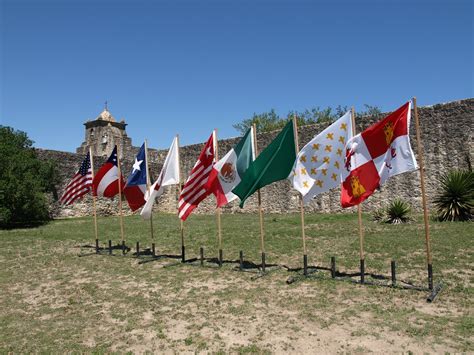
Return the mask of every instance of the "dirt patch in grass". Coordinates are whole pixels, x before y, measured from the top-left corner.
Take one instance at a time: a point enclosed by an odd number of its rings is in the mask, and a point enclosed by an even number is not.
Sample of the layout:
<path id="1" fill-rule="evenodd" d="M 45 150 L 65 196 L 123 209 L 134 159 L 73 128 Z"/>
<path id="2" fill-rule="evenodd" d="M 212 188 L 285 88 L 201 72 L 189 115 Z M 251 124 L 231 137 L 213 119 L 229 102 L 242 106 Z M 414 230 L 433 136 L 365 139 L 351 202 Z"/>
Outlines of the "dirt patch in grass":
<path id="1" fill-rule="evenodd" d="M 357 285 L 346 280 L 332 280 L 328 271 L 318 271 L 312 278 L 287 285 L 285 280 L 292 274 L 282 268 L 255 280 L 251 279 L 257 274 L 234 271 L 237 264 L 228 263 L 219 269 L 206 262 L 206 267 L 198 267 L 199 263 L 170 266 L 176 259 L 163 259 L 140 265 L 135 257 L 125 256 L 94 255 L 78 257 L 89 252 L 76 247 L 87 242 L 90 234 L 71 234 L 70 228 L 76 228 L 75 222 L 67 220 L 38 229 L 0 234 L 6 247 L 0 250 L 0 259 L 5 266 L 0 272 L 0 350 L 16 352 L 42 351 L 47 352 L 144 352 L 321 353 L 411 352 L 418 353 L 468 352 L 473 350 L 473 274 L 466 266 L 474 264 L 472 255 L 464 253 L 459 245 L 468 245 L 470 234 L 454 224 L 440 224 L 437 229 L 444 238 L 442 242 L 434 236 L 437 281 L 443 276 L 445 287 L 435 303 L 426 303 L 426 292 Z M 388 251 L 380 247 L 380 238 L 393 239 L 394 227 L 376 229 L 377 237 L 367 236 L 367 271 L 388 275 L 389 262 L 393 258 L 400 260 L 400 279 L 408 279 L 418 284 L 425 282 L 423 251 L 415 248 L 410 232 L 419 227 L 414 223 L 396 240 L 397 246 Z M 310 244 L 310 263 L 328 266 L 330 256 L 337 255 L 338 270 L 357 272 L 358 254 L 357 246 L 352 251 L 353 237 L 349 232 L 353 228 L 342 214 L 335 233 L 332 223 L 309 222 L 310 230 L 317 230 L 322 239 L 312 241 L 320 247 Z M 266 229 L 274 235 L 268 254 L 274 262 L 296 266 L 301 263 L 300 246 L 296 241 L 278 237 L 283 233 L 291 233 L 299 216 L 282 216 Z M 236 234 L 227 237 L 225 254 L 231 259 L 242 249 L 246 249 L 246 260 L 258 262 L 258 252 L 248 252 L 245 246 L 246 235 Z M 187 240 L 190 258 L 205 244 L 207 255 L 215 255 L 215 235 Z M 180 244 L 165 230 L 158 238 L 162 252 L 175 253 Z M 195 236 L 216 222 L 211 217 L 207 221 L 203 218 L 192 228 Z M 253 224 L 251 216 L 235 216 L 239 225 Z M 436 254 L 436 243 L 442 246 L 443 253 Z"/>

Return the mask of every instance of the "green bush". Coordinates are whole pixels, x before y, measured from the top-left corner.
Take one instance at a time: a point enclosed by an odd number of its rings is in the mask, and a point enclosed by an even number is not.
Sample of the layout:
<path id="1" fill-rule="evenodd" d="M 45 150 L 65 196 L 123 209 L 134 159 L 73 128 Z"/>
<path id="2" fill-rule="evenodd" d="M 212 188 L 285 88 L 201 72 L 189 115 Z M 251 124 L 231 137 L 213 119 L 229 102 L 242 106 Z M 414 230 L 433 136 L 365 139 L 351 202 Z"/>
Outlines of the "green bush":
<path id="1" fill-rule="evenodd" d="M 35 151 L 32 147 L 33 143 L 24 132 L 16 131 L 10 127 L 0 126 L 0 227 L 7 227 L 28 225 L 42 223 L 49 219 L 48 207 L 45 193 L 54 191 L 55 172 L 52 163 L 40 161 L 37 157 Z"/>
<path id="2" fill-rule="evenodd" d="M 390 203 L 386 210 L 387 216 L 386 223 L 397 224 L 406 223 L 410 221 L 410 217 L 411 209 L 410 204 L 405 201 L 401 199 L 397 198 Z"/>
<path id="3" fill-rule="evenodd" d="M 443 175 L 441 179 L 441 188 L 440 192 L 436 197 L 434 201 L 438 212 L 438 217 L 440 221 L 469 221 L 473 219 L 474 215 L 474 174 L 472 171 L 464 170 L 453 170 Z"/>
<path id="4" fill-rule="evenodd" d="M 391 202 L 387 207 L 382 207 L 374 210 L 372 214 L 373 220 L 382 223 L 400 224 L 409 222 L 411 219 L 410 215 L 411 211 L 410 205 L 405 201 L 401 199 L 397 198 Z"/>

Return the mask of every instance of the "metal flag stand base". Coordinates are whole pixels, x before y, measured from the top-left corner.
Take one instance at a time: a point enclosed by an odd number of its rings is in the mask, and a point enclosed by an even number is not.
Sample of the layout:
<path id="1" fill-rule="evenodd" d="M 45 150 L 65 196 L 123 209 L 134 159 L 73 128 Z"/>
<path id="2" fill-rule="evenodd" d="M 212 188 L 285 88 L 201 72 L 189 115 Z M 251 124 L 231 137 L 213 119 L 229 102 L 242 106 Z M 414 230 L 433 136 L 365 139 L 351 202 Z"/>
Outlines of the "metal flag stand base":
<path id="1" fill-rule="evenodd" d="M 397 280 L 396 273 L 396 263 L 393 259 L 391 262 L 391 273 L 390 277 L 383 275 L 365 272 L 365 260 L 361 260 L 359 272 L 351 273 L 341 272 L 336 269 L 336 261 L 335 257 L 331 257 L 331 267 L 313 266 L 308 266 L 305 262 L 303 268 L 296 268 L 292 269 L 287 267 L 288 272 L 297 272 L 297 275 L 288 277 L 287 284 L 290 284 L 307 279 L 319 279 L 323 277 L 321 273 L 316 274 L 317 270 L 324 271 L 330 271 L 332 280 L 343 281 L 348 281 L 352 283 L 371 286 L 386 287 L 397 289 L 413 290 L 418 291 L 427 291 L 431 293 L 427 296 L 427 302 L 433 302 L 442 289 L 443 286 L 442 281 L 432 288 L 430 283 L 428 287 L 416 286 L 412 281 Z M 389 284 L 366 280 L 366 276 L 367 276 L 374 280 L 390 280 Z M 353 277 L 359 277 L 359 280 L 354 280 Z"/>
<path id="2" fill-rule="evenodd" d="M 262 260 L 261 264 L 256 264 L 252 262 L 244 260 L 244 256 L 243 251 L 239 251 L 239 258 L 238 263 L 240 264 L 231 270 L 238 272 L 245 272 L 255 274 L 251 278 L 251 280 L 255 280 L 262 277 L 269 275 L 269 274 L 282 268 L 279 264 L 266 264 L 266 257 L 265 253 L 261 253 L 261 260 Z"/>
<path id="3" fill-rule="evenodd" d="M 89 253 L 85 254 L 80 254 L 79 257 L 81 257 L 95 255 L 120 256 L 117 254 L 113 254 L 114 249 L 115 250 L 120 250 L 122 251 L 122 255 L 125 256 L 128 252 L 132 251 L 130 247 L 126 245 L 124 241 L 115 245 L 113 245 L 111 240 L 108 241 L 108 245 L 101 248 L 97 239 L 96 242 L 95 246 L 87 245 L 81 246 L 81 251 L 83 247 L 84 248 L 95 248 L 94 252 Z"/>

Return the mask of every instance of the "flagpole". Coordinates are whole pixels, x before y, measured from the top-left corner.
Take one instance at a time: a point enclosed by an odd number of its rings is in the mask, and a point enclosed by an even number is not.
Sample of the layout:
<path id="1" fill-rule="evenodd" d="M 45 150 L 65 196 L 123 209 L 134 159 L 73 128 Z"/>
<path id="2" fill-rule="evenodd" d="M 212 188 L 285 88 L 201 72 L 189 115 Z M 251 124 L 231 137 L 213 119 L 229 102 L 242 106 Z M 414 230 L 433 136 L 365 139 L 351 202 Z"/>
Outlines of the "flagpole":
<path id="1" fill-rule="evenodd" d="M 300 212 L 301 218 L 301 231 L 303 246 L 303 273 L 306 277 L 308 275 L 307 268 L 308 265 L 307 260 L 307 255 L 306 240 L 305 229 L 304 206 L 302 195 L 303 194 L 299 193 Z M 298 128 L 297 127 L 297 118 L 296 113 L 293 118 L 294 138 L 295 146 L 295 150 L 296 156 L 298 156 L 299 150 Z"/>
<path id="2" fill-rule="evenodd" d="M 178 152 L 177 156 L 178 164 L 178 179 L 179 177 L 178 186 L 178 192 L 179 192 L 178 196 L 180 196 L 182 191 L 181 178 L 181 163 L 179 149 L 180 149 L 179 140 L 179 134 L 176 135 L 177 144 L 177 148 Z M 178 217 L 180 221 L 180 226 L 181 246 L 181 254 L 183 264 L 185 261 L 185 254 L 184 233 L 184 223 L 182 219 Z M 179 197 L 178 199 L 178 204 L 179 202 Z"/>
<path id="3" fill-rule="evenodd" d="M 217 206 L 216 213 L 217 222 L 218 234 L 218 261 L 220 268 L 222 265 L 223 256 L 222 245 L 222 238 L 221 217 L 221 208 Z M 217 129 L 214 129 L 213 133 L 214 135 L 214 162 L 218 162 L 218 146 L 217 133 Z"/>
<path id="4" fill-rule="evenodd" d="M 145 153 L 146 173 L 146 184 L 147 192 L 150 199 L 151 192 L 150 189 L 150 184 L 149 163 L 148 158 L 149 160 L 148 151 L 148 146 L 147 139 L 145 139 Z M 151 210 L 150 221 L 150 229 L 152 245 L 152 251 L 156 250 L 155 249 L 154 236 L 152 211 Z"/>
<path id="5" fill-rule="evenodd" d="M 364 233 L 362 221 L 362 211 L 360 202 L 357 206 L 358 214 L 358 221 L 359 237 L 360 251 L 359 249 L 360 257 L 360 265 L 361 283 L 364 283 L 365 279 L 365 266 L 364 243 Z M 355 116 L 355 111 L 353 106 L 351 109 L 352 131 L 354 137 L 356 135 Z"/>
<path id="6" fill-rule="evenodd" d="M 121 236 L 122 248 L 122 252 L 125 253 L 125 247 L 124 230 L 123 221 L 122 200 L 122 176 L 121 172 L 120 151 L 120 147 L 121 146 L 117 145 L 117 156 L 118 176 L 119 198 L 119 210 L 120 222 Z"/>
<path id="7" fill-rule="evenodd" d="M 265 255 L 264 234 L 264 227 L 263 212 L 261 198 L 261 194 L 260 189 L 257 190 L 258 200 L 259 217 L 260 225 L 260 234 L 261 248 L 262 268 L 262 272 L 265 272 Z M 254 122 L 253 127 L 253 133 L 254 137 L 253 141 L 254 149 L 255 156 L 257 156 L 258 147 L 257 146 L 257 142 L 256 125 Z"/>
<path id="8" fill-rule="evenodd" d="M 428 286 L 430 290 L 433 290 L 433 278 L 432 259 L 430 241 L 430 237 L 428 215 L 428 209 L 426 201 L 425 183 L 424 172 L 424 165 L 423 154 L 420 131 L 419 120 L 417 106 L 416 101 L 416 97 L 413 97 L 412 101 L 413 101 L 415 119 L 416 135 L 417 143 L 418 157 L 420 168 L 420 181 L 422 196 L 422 200 L 424 220 L 425 232 L 426 253 L 427 257 L 428 279 Z"/>
<path id="9" fill-rule="evenodd" d="M 95 239 L 96 251 L 98 254 L 99 249 L 98 230 L 97 222 L 96 203 L 96 197 L 93 192 L 92 194 L 93 204 L 94 228 L 95 230 Z M 92 180 L 93 180 L 95 175 L 93 158 L 91 146 L 89 146 L 89 150 L 90 162 L 91 166 Z"/>

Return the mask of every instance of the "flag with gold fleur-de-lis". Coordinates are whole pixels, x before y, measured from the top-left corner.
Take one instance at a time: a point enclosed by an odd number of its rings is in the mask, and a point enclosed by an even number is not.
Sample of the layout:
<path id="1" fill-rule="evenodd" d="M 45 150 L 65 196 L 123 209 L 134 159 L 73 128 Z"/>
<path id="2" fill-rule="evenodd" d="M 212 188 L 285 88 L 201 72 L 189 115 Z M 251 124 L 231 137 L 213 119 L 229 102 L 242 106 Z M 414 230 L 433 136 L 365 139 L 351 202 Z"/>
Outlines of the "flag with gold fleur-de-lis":
<path id="1" fill-rule="evenodd" d="M 294 188 L 302 194 L 304 203 L 306 204 L 319 194 L 339 186 L 349 173 L 344 167 L 345 153 L 345 145 L 348 140 L 352 138 L 352 123 L 351 112 L 349 111 L 320 133 L 301 149 L 296 159 L 291 173 L 288 178 L 292 183 Z"/>

